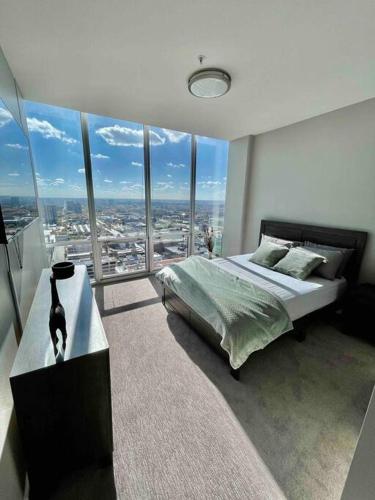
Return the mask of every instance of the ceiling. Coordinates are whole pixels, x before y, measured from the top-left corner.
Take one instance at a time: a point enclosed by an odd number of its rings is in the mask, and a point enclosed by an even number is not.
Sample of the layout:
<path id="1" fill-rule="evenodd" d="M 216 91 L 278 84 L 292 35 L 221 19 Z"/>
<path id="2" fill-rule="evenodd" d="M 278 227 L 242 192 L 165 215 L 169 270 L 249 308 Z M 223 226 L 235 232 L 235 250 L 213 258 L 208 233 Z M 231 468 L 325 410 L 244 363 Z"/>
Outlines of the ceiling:
<path id="1" fill-rule="evenodd" d="M 0 43 L 25 98 L 134 121 L 211 136 L 232 139 L 249 134 L 256 134 L 283 126 L 370 98 L 375 96 L 375 0 L 94 0 L 0 0 Z M 202 100 L 189 95 L 186 84 L 188 76 L 198 68 L 198 54 L 205 54 L 204 66 L 223 68 L 232 75 L 232 88 L 228 94 L 218 99 Z"/>

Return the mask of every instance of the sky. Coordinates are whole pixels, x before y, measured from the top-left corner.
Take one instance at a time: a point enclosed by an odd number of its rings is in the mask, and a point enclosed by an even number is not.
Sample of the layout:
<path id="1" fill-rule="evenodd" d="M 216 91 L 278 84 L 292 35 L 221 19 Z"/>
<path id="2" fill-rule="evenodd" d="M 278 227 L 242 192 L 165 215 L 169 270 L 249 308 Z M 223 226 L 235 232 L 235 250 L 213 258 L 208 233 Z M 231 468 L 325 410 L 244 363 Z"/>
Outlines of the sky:
<path id="1" fill-rule="evenodd" d="M 23 131 L 4 104 L 0 99 L 0 196 L 35 196 L 33 177 L 27 139 Z"/>
<path id="2" fill-rule="evenodd" d="M 72 110 L 26 101 L 25 107 L 40 197 L 86 197 L 86 186 L 79 112 Z M 89 115 L 89 138 L 95 198 L 106 198 L 140 199 L 144 197 L 143 125 L 136 123 L 93 115 Z M 150 127 L 151 182 L 153 199 L 183 200 L 190 198 L 191 152 L 191 135 L 162 128 Z M 203 137 L 197 137 L 197 177 L 196 200 L 224 200 L 227 168 L 228 141 Z"/>

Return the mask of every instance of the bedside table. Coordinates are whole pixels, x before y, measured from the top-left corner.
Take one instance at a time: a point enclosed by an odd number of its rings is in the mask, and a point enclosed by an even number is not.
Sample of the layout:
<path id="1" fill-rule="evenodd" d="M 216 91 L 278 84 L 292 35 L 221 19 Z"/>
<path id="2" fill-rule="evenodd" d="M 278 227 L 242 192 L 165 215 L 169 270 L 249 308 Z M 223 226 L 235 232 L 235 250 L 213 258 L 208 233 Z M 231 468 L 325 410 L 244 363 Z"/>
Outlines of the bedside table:
<path id="1" fill-rule="evenodd" d="M 355 336 L 362 337 L 375 342 L 375 327 L 374 323 L 375 301 L 375 284 L 363 284 L 356 287 L 349 292 L 345 298 L 343 304 L 343 315 L 344 325 L 343 325 L 345 333 Z"/>

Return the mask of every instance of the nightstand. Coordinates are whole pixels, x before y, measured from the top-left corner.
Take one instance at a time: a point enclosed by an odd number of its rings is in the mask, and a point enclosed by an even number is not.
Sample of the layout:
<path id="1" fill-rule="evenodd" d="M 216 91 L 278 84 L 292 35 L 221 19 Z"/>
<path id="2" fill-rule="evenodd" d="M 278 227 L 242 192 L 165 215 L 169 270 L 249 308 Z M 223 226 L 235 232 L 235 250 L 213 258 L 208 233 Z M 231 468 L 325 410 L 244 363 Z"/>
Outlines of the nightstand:
<path id="1" fill-rule="evenodd" d="M 343 303 L 343 329 L 346 333 L 351 335 L 365 338 L 374 342 L 375 338 L 374 313 L 375 313 L 375 284 L 362 284 L 352 289 L 346 296 Z"/>

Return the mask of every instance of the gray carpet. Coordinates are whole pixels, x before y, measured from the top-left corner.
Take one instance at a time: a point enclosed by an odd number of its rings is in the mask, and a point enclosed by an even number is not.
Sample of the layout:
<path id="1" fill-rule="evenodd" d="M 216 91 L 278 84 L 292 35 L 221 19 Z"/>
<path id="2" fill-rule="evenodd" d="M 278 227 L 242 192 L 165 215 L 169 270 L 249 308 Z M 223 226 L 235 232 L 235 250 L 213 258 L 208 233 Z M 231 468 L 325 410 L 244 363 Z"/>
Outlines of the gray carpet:
<path id="1" fill-rule="evenodd" d="M 143 279 L 96 288 L 95 293 L 110 345 L 114 436 L 114 480 L 118 499 L 269 499 L 284 498 L 300 500 L 316 499 L 320 500 L 339 499 L 348 470 L 375 378 L 375 348 L 362 341 L 342 334 L 334 328 L 323 323 L 310 326 L 306 342 L 299 343 L 286 334 L 262 351 L 252 355 L 242 371 L 240 383 L 229 376 L 225 362 L 214 352 L 177 316 L 166 312 L 157 294 L 155 280 Z"/>

